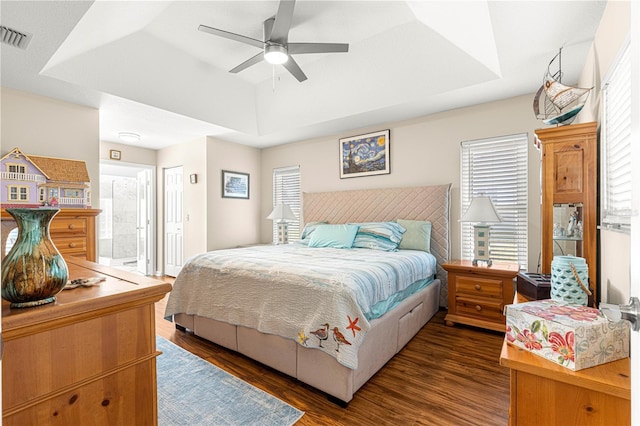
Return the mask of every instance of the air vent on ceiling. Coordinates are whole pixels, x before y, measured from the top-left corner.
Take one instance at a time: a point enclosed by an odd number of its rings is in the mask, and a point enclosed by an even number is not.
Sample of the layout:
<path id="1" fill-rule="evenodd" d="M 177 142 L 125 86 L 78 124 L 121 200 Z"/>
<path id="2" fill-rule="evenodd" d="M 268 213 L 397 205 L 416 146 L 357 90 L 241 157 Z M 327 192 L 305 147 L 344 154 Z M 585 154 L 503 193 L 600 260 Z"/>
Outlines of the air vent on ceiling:
<path id="1" fill-rule="evenodd" d="M 32 35 L 27 33 L 15 30 L 4 26 L 0 26 L 0 37 L 1 43 L 9 45 L 25 50 L 28 44 L 31 39 Z"/>

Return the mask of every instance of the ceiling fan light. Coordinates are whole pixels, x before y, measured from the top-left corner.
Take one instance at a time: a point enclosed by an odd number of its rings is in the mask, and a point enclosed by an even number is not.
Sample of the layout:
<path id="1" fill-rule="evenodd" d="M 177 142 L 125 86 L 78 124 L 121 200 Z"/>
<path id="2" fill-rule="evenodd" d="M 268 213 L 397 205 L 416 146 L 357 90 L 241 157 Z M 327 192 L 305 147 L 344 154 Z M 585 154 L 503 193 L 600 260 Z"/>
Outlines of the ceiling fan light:
<path id="1" fill-rule="evenodd" d="M 288 55 L 287 51 L 285 47 L 280 45 L 267 45 L 265 49 L 264 57 L 267 62 L 275 65 L 282 64 L 288 61 Z"/>

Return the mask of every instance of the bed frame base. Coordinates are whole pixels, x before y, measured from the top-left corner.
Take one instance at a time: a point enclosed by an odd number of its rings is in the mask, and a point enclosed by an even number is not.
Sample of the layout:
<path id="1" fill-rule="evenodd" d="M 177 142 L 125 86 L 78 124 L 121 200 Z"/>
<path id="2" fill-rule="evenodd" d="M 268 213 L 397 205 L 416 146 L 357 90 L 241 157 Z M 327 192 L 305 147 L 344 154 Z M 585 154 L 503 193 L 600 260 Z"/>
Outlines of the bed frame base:
<path id="1" fill-rule="evenodd" d="M 354 370 L 341 365 L 331 356 L 317 349 L 303 347 L 294 341 L 274 335 L 263 334 L 256 330 L 229 324 L 193 315 L 178 314 L 173 317 L 177 328 L 188 329 L 198 336 L 240 353 L 299 380 L 329 395 L 331 400 L 342 407 L 346 407 L 356 391 L 408 343 L 439 309 L 440 280 L 436 280 L 422 290 L 406 299 L 385 315 L 370 322 L 371 327 L 359 351 L 358 368 Z"/>

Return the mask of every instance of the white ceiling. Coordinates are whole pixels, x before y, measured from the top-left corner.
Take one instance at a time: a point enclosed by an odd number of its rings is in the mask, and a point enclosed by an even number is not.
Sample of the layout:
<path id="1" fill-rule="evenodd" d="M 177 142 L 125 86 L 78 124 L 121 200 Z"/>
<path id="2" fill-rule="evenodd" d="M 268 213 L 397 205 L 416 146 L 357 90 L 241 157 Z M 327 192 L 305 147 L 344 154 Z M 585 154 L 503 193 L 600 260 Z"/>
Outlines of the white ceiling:
<path id="1" fill-rule="evenodd" d="M 606 3 L 602 1 L 328 1 L 301 0 L 296 3 L 289 42 L 349 42 L 349 53 L 295 55 L 295 59 L 309 79 L 300 83 L 283 68 L 262 62 L 235 75 L 227 71 L 259 52 L 257 48 L 196 30 L 202 24 L 262 40 L 262 22 L 276 14 L 279 1 L 0 1 L 0 21 L 2 25 L 33 35 L 26 51 L 2 44 L 0 84 L 8 87 L 100 109 L 100 136 L 103 141 L 119 142 L 117 132 L 138 132 L 143 138 L 133 145 L 155 149 L 208 136 L 258 147 L 263 147 L 329 135 L 452 109 L 535 92 L 539 86 L 547 64 L 562 46 L 563 82 L 576 82 Z"/>

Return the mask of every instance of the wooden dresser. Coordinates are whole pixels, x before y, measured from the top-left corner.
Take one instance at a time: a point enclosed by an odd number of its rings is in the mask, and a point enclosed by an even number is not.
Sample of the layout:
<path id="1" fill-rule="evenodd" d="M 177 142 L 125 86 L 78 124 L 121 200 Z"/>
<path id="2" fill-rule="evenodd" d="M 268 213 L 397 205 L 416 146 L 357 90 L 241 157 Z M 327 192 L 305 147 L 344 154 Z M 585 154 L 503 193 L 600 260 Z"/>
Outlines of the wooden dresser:
<path id="1" fill-rule="evenodd" d="M 8 302 L 2 300 L 2 335 L 4 343 L 4 354 L 2 360 L 2 424 L 7 425 L 152 425 L 157 424 L 156 357 L 155 303 L 171 290 L 170 284 L 129 272 L 117 270 L 73 257 L 66 257 L 71 279 L 104 275 L 107 279 L 98 286 L 64 290 L 58 294 L 56 302 L 32 308 L 11 309 Z"/>
<path id="2" fill-rule="evenodd" d="M 510 368 L 510 393 L 509 426 L 577 425 L 584 426 L 627 426 L 631 424 L 631 394 L 630 357 L 577 371 L 573 371 L 520 348 L 509 345 L 505 340 L 500 357 L 500 365 Z M 527 301 L 516 294 L 516 302 Z"/>
<path id="3" fill-rule="evenodd" d="M 95 262 L 97 260 L 96 249 L 96 225 L 95 218 L 102 211 L 98 209 L 86 209 L 62 208 L 56 215 L 51 222 L 50 227 L 50 235 L 52 240 L 61 254 L 66 259 L 70 256 L 78 257 Z M 12 226 L 6 223 L 11 222 L 15 224 L 11 215 L 3 208 L 0 213 L 3 222 L 2 239 L 2 245 L 1 246 L 4 251 L 7 236 Z"/>

